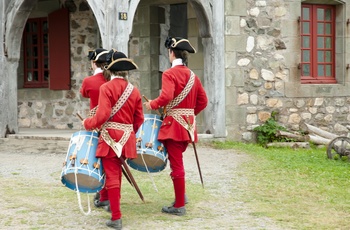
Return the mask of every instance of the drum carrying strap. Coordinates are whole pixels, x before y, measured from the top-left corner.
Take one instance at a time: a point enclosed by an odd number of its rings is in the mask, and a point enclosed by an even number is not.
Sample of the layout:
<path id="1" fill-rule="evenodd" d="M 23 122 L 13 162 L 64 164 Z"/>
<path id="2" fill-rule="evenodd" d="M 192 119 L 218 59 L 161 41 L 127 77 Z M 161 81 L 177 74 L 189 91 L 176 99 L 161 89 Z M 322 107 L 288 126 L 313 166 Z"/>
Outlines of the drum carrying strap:
<path id="1" fill-rule="evenodd" d="M 134 86 L 130 83 L 129 82 L 126 88 L 121 96 L 115 105 L 113 106 L 111 114 L 109 120 L 115 115 L 127 100 L 131 94 L 133 90 Z"/>
<path id="2" fill-rule="evenodd" d="M 188 130 L 190 135 L 191 141 L 194 141 L 194 128 L 195 122 L 192 124 L 191 125 L 189 120 L 186 122 L 184 118 L 181 116 L 194 116 L 194 109 L 171 109 L 171 110 L 167 112 L 168 117 L 169 116 L 172 116 L 177 122 L 187 130 Z"/>
<path id="3" fill-rule="evenodd" d="M 126 97 L 126 99 L 130 96 L 130 92 L 131 93 L 133 89 L 133 85 L 129 83 L 128 84 L 120 99 L 122 99 Z M 126 100 L 122 103 L 123 104 L 117 102 L 115 105 L 114 107 L 113 105 L 112 112 L 110 118 L 116 113 L 125 102 Z M 88 115 L 89 117 L 93 117 L 95 115 L 98 108 L 98 104 L 97 106 L 90 110 Z M 129 92 L 129 96 L 128 94 Z"/>
<path id="4" fill-rule="evenodd" d="M 133 129 L 133 125 L 131 124 L 123 124 L 115 122 L 108 122 L 108 121 L 102 126 L 101 135 L 103 139 L 114 151 L 118 157 L 119 159 L 121 155 L 123 147 L 129 138 L 131 133 Z M 127 100 L 131 94 L 134 88 L 132 84 L 130 83 L 129 82 L 126 88 L 121 96 L 115 105 L 113 106 L 111 114 L 109 120 L 117 113 Z M 124 131 L 124 133 L 121 139 L 117 142 L 112 138 L 110 136 L 107 130 L 108 129 L 115 129 Z"/>
<path id="5" fill-rule="evenodd" d="M 182 126 L 188 131 L 190 135 L 191 141 L 194 141 L 194 136 L 195 118 L 193 124 L 190 124 L 190 120 L 186 121 L 182 116 L 194 116 L 194 109 L 171 109 L 174 107 L 178 105 L 188 94 L 191 90 L 194 84 L 195 76 L 192 70 L 191 73 L 190 78 L 189 80 L 182 92 L 175 98 L 166 106 L 166 116 L 171 116 Z"/>
<path id="6" fill-rule="evenodd" d="M 123 124 L 115 122 L 108 122 L 103 125 L 103 128 L 101 132 L 101 135 L 103 139 L 114 151 L 117 154 L 118 158 L 121 156 L 123 146 L 124 146 L 129 138 L 131 133 L 133 129 L 133 125 L 131 124 Z M 106 129 L 115 129 L 124 131 L 124 133 L 119 141 L 117 142 L 113 139 L 111 137 Z"/>
<path id="7" fill-rule="evenodd" d="M 89 117 L 93 117 L 95 115 L 98 108 L 98 104 L 97 106 L 90 110 L 88 116 Z"/>

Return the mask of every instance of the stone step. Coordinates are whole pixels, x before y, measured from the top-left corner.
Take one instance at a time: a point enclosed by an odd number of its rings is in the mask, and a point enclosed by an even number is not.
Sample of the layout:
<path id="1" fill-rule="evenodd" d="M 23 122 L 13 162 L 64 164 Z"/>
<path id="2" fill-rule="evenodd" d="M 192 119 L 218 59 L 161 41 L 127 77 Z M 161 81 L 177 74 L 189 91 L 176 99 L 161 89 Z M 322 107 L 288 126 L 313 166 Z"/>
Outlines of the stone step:
<path id="1" fill-rule="evenodd" d="M 39 153 L 60 154 L 66 154 L 67 150 L 69 146 L 69 140 L 63 140 L 41 139 L 27 139 L 5 138 L 0 138 L 0 151 L 4 152 L 6 151 L 10 153 L 15 153 L 19 152 L 24 153 Z"/>
<path id="2" fill-rule="evenodd" d="M 15 134 L 8 134 L 6 138 L 0 138 L 0 151 L 7 151 L 13 153 L 19 152 L 26 153 L 45 153 L 66 154 L 69 147 L 70 138 L 72 134 L 79 130 L 65 130 L 43 129 L 26 129 L 22 128 L 19 133 Z M 214 136 L 210 134 L 198 134 L 199 142 L 206 142 L 214 140 Z"/>

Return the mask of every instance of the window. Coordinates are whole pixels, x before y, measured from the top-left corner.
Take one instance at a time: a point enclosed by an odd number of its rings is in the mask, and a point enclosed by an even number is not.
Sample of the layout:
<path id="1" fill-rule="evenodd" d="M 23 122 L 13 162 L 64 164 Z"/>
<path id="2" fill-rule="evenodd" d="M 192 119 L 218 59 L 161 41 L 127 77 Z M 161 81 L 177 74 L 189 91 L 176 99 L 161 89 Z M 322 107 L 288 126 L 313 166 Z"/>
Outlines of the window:
<path id="1" fill-rule="evenodd" d="M 301 66 L 301 83 L 306 84 L 315 83 L 319 84 L 326 83 L 336 83 L 335 70 L 335 5 L 320 5 L 302 4 L 301 21 Z"/>
<path id="2" fill-rule="evenodd" d="M 29 88 L 41 88 L 48 87 L 49 74 L 49 70 L 48 63 L 49 65 L 48 37 L 48 23 L 47 18 L 38 18 L 34 19 L 29 19 L 26 24 L 23 37 L 24 39 L 24 87 Z"/>
<path id="3" fill-rule="evenodd" d="M 70 53 L 70 43 L 69 12 L 67 8 L 62 8 L 50 13 L 47 18 L 34 18 L 28 19 L 24 30 L 22 44 L 23 42 L 24 74 L 24 88 L 48 88 L 51 90 L 68 90 L 71 88 Z"/>

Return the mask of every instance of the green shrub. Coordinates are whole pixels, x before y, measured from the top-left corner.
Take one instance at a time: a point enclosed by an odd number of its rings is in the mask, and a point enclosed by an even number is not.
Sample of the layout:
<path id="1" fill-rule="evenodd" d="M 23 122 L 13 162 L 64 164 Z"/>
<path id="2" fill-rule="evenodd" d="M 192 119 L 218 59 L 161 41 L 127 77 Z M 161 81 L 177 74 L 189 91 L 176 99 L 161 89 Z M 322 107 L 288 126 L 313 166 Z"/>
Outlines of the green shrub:
<path id="1" fill-rule="evenodd" d="M 288 130 L 284 127 L 278 124 L 276 120 L 277 112 L 272 112 L 271 116 L 269 119 L 268 118 L 264 124 L 254 128 L 254 130 L 257 134 L 257 142 L 259 145 L 266 146 L 267 143 L 274 142 L 283 142 L 290 141 L 289 139 L 284 137 L 278 136 L 276 136 L 276 132 L 279 130 L 286 131 Z"/>

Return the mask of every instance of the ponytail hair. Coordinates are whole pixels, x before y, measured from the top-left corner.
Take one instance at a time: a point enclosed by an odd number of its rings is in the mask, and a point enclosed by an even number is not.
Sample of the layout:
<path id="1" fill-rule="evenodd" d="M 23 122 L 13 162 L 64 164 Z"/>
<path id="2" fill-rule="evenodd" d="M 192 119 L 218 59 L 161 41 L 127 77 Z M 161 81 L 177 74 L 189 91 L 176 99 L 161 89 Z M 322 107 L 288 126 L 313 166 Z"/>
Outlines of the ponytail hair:
<path id="1" fill-rule="evenodd" d="M 178 58 L 182 59 L 184 65 L 185 64 L 187 67 L 188 65 L 188 51 L 185 50 L 171 49 L 174 53 L 175 57 Z"/>

